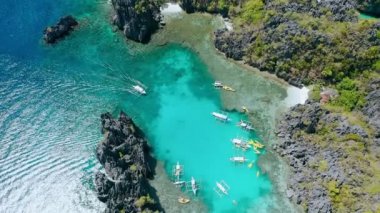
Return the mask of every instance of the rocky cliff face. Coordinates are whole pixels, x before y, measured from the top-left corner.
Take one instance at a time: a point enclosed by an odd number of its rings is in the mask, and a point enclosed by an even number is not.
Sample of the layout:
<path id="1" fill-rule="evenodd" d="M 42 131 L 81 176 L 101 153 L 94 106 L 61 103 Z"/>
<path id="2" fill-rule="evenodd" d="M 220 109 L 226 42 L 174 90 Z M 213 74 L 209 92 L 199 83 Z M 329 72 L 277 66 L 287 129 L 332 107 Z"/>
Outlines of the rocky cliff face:
<path id="1" fill-rule="evenodd" d="M 106 212 L 136 212 L 161 210 L 155 191 L 148 183 L 148 178 L 152 178 L 156 161 L 150 156 L 147 143 L 141 131 L 125 113 L 121 112 L 118 120 L 113 119 L 110 113 L 101 114 L 102 130 L 105 137 L 104 141 L 99 143 L 96 152 L 97 157 L 104 168 L 105 174 L 100 172 L 96 173 L 95 182 L 99 200 L 107 204 Z"/>
<path id="2" fill-rule="evenodd" d="M 365 128 L 351 123 L 349 119 L 339 114 L 333 113 L 321 107 L 320 103 L 308 102 L 304 105 L 297 105 L 288 112 L 279 123 L 276 133 L 280 142 L 273 149 L 288 162 L 293 173 L 288 183 L 287 196 L 296 203 L 304 207 L 307 212 L 354 212 L 377 211 L 380 200 L 380 193 L 370 190 L 379 187 L 380 182 L 377 180 L 379 156 L 373 148 L 373 136 L 368 134 Z M 368 95 L 369 100 L 376 99 L 376 103 L 369 101 L 365 111 L 375 118 L 371 119 L 377 126 L 378 121 L 376 117 L 380 114 L 379 98 L 374 98 L 379 90 Z"/>
<path id="3" fill-rule="evenodd" d="M 245 25 L 239 26 L 236 31 L 218 30 L 215 34 L 215 47 L 227 56 L 244 62 L 263 71 L 267 71 L 297 87 L 310 84 L 316 81 L 321 80 L 335 83 L 340 81 L 342 76 L 349 76 L 353 73 L 348 70 L 356 70 L 361 71 L 371 69 L 373 62 L 380 59 L 378 52 L 372 55 L 369 50 L 376 52 L 380 44 L 380 40 L 377 33 L 380 29 L 380 24 L 359 23 L 355 9 L 355 2 L 342 0 L 336 1 L 298 1 L 294 0 L 284 1 L 278 1 L 266 0 L 261 11 L 261 18 L 250 17 L 251 11 L 247 10 L 244 14 L 244 8 L 235 12 L 240 20 L 245 20 Z M 334 30 L 331 26 L 337 26 Z"/>
<path id="4" fill-rule="evenodd" d="M 76 25 L 77 27 L 78 23 L 72 16 L 65 16 L 60 19 L 58 23 L 54 26 L 47 27 L 44 31 L 44 35 L 43 37 L 46 43 L 54 43 L 59 39 L 69 34 L 69 32 L 73 30 Z"/>
<path id="5" fill-rule="evenodd" d="M 380 79 L 378 79 L 371 82 L 369 88 L 369 93 L 367 97 L 366 98 L 367 103 L 363 109 L 363 114 L 367 115 L 367 120 L 370 125 L 373 126 L 375 134 L 374 133 L 376 143 L 380 146 Z"/>
<path id="6" fill-rule="evenodd" d="M 158 29 L 160 20 L 160 6 L 158 2 L 154 0 L 112 0 L 112 4 L 115 12 L 113 19 L 114 24 L 121 30 L 122 30 L 126 37 L 131 39 L 135 41 L 145 43 L 149 41 L 152 34 Z"/>

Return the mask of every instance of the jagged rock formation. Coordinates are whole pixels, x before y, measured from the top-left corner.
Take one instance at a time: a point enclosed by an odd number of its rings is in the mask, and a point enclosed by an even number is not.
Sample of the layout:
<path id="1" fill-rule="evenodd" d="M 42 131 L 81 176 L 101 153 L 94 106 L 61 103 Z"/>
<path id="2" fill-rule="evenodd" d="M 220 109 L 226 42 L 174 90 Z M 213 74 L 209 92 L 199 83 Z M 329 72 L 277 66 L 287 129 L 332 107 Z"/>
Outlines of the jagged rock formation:
<path id="1" fill-rule="evenodd" d="M 147 212 L 161 210 L 159 202 L 154 189 L 148 184 L 148 178 L 153 178 L 154 169 L 156 162 L 149 154 L 149 148 L 142 132 L 125 113 L 121 112 L 118 120 L 113 119 L 110 113 L 101 114 L 102 130 L 105 137 L 104 141 L 100 142 L 97 147 L 96 154 L 99 161 L 104 167 L 106 174 L 100 172 L 96 173 L 95 180 L 96 189 L 99 200 L 107 204 L 106 212 L 128 212 L 128 213 L 145 211 Z"/>
<path id="2" fill-rule="evenodd" d="M 304 5 L 301 7 L 293 7 L 292 4 L 288 5 L 274 6 L 269 4 L 265 7 L 274 8 L 274 12 L 267 12 L 266 17 L 260 24 L 254 27 L 242 27 L 239 31 L 231 32 L 227 30 L 219 30 L 215 32 L 215 47 L 227 56 L 237 60 L 242 60 L 246 63 L 263 71 L 267 71 L 287 81 L 294 86 L 300 87 L 304 84 L 307 85 L 318 80 L 322 80 L 333 83 L 341 80 L 342 76 L 349 76 L 355 74 L 349 70 L 358 70 L 357 74 L 364 70 L 369 70 L 374 62 L 380 59 L 380 54 L 375 51 L 379 51 L 380 41 L 378 33 L 380 30 L 380 24 L 347 24 L 331 33 L 332 29 L 328 29 L 331 24 L 343 25 L 345 23 L 339 23 L 328 21 L 324 18 L 318 19 L 314 19 L 309 16 L 303 20 L 304 13 L 294 13 L 289 11 L 308 10 L 304 8 L 311 8 Z M 345 13 L 341 12 L 337 9 L 336 14 L 331 12 L 330 19 L 341 19 L 341 17 L 346 17 Z M 316 16 L 319 16 L 318 10 L 315 10 Z M 373 55 L 369 50 L 374 50 Z M 350 4 L 347 8 L 353 8 Z M 289 10 L 286 14 L 283 10 Z"/>
<path id="3" fill-rule="evenodd" d="M 160 6 L 158 2 L 154 0 L 112 0 L 112 4 L 114 9 L 115 14 L 113 20 L 114 24 L 121 30 L 122 30 L 126 37 L 131 39 L 135 41 L 145 43 L 149 41 L 152 34 L 158 29 L 160 20 L 161 19 L 160 12 Z"/>
<path id="4" fill-rule="evenodd" d="M 351 124 L 348 118 L 322 108 L 320 103 L 308 101 L 305 105 L 297 105 L 288 112 L 279 123 L 276 133 L 280 142 L 273 149 L 288 162 L 293 173 L 288 183 L 287 196 L 296 203 L 305 207 L 306 212 L 354 212 L 377 211 L 380 195 L 375 196 L 370 188 L 376 188 L 379 184 L 375 175 L 378 171 L 377 164 L 374 160 L 378 157 L 370 148 L 372 138 L 362 126 Z M 375 104 L 369 104 L 368 111 L 375 110 Z M 377 116 L 380 108 L 376 108 Z M 370 99 L 374 95 L 368 95 Z"/>
<path id="5" fill-rule="evenodd" d="M 43 37 L 46 43 L 54 43 L 59 39 L 69 34 L 69 32 L 73 30 L 76 25 L 77 27 L 78 23 L 73 17 L 69 15 L 69 16 L 62 17 L 56 25 L 54 26 L 47 27 L 44 31 L 44 35 Z"/>
<path id="6" fill-rule="evenodd" d="M 373 126 L 375 132 L 374 137 L 375 135 L 375 140 L 378 145 L 380 145 L 380 79 L 376 79 L 370 83 L 369 90 L 370 90 L 368 95 L 366 98 L 367 103 L 363 109 L 363 114 L 367 115 L 367 120 L 370 125 Z"/>

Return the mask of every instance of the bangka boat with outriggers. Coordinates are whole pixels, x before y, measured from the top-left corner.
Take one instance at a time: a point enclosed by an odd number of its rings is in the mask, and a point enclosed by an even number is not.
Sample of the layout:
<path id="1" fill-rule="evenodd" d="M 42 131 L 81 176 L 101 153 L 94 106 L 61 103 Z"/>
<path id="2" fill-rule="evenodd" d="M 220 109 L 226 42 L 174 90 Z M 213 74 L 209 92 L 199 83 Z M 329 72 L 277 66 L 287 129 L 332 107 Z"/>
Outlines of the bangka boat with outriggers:
<path id="1" fill-rule="evenodd" d="M 215 81 L 213 84 L 214 87 L 218 88 L 222 88 L 223 87 L 223 83 L 220 81 Z"/>
<path id="2" fill-rule="evenodd" d="M 245 151 L 246 150 L 250 148 L 251 147 L 246 141 L 246 140 L 239 138 L 234 138 L 230 141 L 236 146 L 234 147 L 240 148 Z"/>
<path id="3" fill-rule="evenodd" d="M 235 157 L 231 157 L 230 160 L 231 161 L 235 163 L 244 163 L 249 160 L 243 156 L 233 156 Z"/>
<path id="4" fill-rule="evenodd" d="M 176 164 L 176 165 L 173 166 L 172 172 L 174 177 L 179 177 L 183 175 L 184 169 L 183 171 L 184 166 L 179 164 L 178 160 Z"/>
<path id="5" fill-rule="evenodd" d="M 211 114 L 218 120 L 225 122 L 228 122 L 230 120 L 227 114 L 226 113 L 218 112 L 212 112 Z"/>
<path id="6" fill-rule="evenodd" d="M 252 131 L 254 130 L 253 126 L 250 122 L 242 120 L 236 124 L 243 129 L 247 130 L 248 131 Z"/>
<path id="7" fill-rule="evenodd" d="M 177 186 L 178 187 L 183 187 L 186 183 L 186 181 L 181 180 L 181 175 L 182 177 L 184 172 L 183 167 L 183 165 L 180 165 L 178 161 L 177 164 L 173 166 L 172 171 L 173 180 L 173 184 Z"/>
<path id="8" fill-rule="evenodd" d="M 216 188 L 215 186 L 214 190 L 220 197 L 227 195 L 228 195 L 228 191 L 230 190 L 230 187 L 226 184 L 224 180 L 220 180 L 222 181 L 217 182 L 219 181 L 216 182 Z"/>
<path id="9" fill-rule="evenodd" d="M 199 189 L 199 187 L 198 183 L 193 176 L 191 179 L 191 181 L 187 182 L 186 189 L 187 187 L 187 191 L 192 191 L 195 196 L 196 196 Z"/>

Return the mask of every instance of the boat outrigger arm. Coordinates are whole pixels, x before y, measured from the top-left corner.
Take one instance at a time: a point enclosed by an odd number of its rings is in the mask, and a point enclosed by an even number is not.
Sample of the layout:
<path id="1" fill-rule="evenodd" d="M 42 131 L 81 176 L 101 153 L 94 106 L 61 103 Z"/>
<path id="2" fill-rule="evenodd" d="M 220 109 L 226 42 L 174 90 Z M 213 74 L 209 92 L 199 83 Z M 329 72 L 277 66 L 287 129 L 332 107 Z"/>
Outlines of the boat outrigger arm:
<path id="1" fill-rule="evenodd" d="M 214 87 L 218 88 L 223 87 L 223 83 L 220 81 L 216 81 L 213 83 Z"/>
<path id="2" fill-rule="evenodd" d="M 225 183 L 226 182 L 222 180 L 218 182 L 216 182 L 216 187 L 214 189 L 215 192 L 221 197 L 225 195 L 228 195 L 228 190 L 231 188 Z"/>

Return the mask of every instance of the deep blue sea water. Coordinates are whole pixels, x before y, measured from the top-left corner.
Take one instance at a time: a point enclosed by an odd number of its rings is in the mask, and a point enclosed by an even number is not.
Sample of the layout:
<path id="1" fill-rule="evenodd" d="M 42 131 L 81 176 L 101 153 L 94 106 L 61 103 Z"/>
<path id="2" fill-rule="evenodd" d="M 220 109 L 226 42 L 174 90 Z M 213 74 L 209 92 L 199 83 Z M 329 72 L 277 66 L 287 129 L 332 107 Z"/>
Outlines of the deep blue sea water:
<path id="1" fill-rule="evenodd" d="M 147 134 L 148 139 L 154 148 L 156 156 L 165 163 L 166 169 L 170 175 L 171 165 L 178 161 L 185 165 L 185 178 L 189 180 L 192 175 L 201 181 L 202 187 L 199 195 L 213 212 L 241 212 L 250 207 L 260 204 L 260 199 L 271 191 L 272 187 L 267 175 L 256 175 L 259 170 L 256 164 L 250 169 L 245 165 L 237 166 L 228 161 L 231 156 L 243 154 L 231 146 L 230 140 L 237 136 L 257 138 L 256 134 L 242 131 L 235 125 L 238 120 L 246 117 L 237 113 L 230 113 L 233 122 L 226 124 L 214 120 L 210 113 L 221 109 L 220 92 L 212 87 L 213 80 L 207 67 L 194 52 L 177 44 L 170 44 L 164 47 L 148 50 L 129 43 L 109 25 L 109 17 L 107 1 L 95 1 L 91 0 L 79 1 L 65 0 L 50 1 L 44 0 L 8 1 L 0 5 L 0 26 L 2 30 L 0 50 L 0 212 L 101 212 L 105 207 L 97 200 L 93 185 L 94 172 L 100 168 L 94 153 L 97 142 L 101 140 L 99 117 L 101 113 L 109 111 L 116 115 L 122 110 L 127 112 Z M 51 46 L 44 44 L 41 38 L 44 27 L 55 23 L 59 17 L 67 14 L 72 14 L 79 18 L 80 26 L 70 36 L 59 43 Z M 225 180 L 231 188 L 229 197 L 219 198 L 213 190 L 216 181 Z M 136 79 L 148 86 L 148 97 L 133 96 L 129 91 Z M 257 155 L 251 151 L 244 154 L 252 162 L 257 162 Z M 231 200 L 237 200 L 238 206 L 233 205 Z"/>

